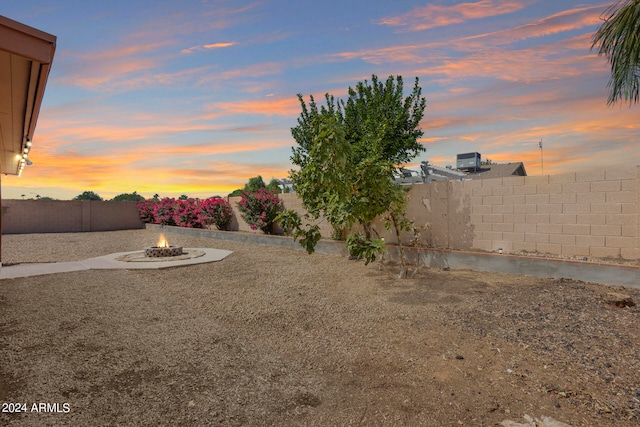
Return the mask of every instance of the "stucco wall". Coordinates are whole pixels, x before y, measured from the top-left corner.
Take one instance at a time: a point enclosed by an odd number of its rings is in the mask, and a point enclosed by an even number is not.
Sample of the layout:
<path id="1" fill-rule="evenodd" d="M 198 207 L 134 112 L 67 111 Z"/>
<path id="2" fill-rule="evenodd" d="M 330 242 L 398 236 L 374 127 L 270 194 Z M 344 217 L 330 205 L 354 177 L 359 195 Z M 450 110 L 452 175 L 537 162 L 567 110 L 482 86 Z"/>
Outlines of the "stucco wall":
<path id="1" fill-rule="evenodd" d="M 140 221 L 138 211 L 135 202 L 74 201 L 24 200 L 2 200 L 2 234 L 41 233 L 70 232 L 102 231 L 144 228 L 144 224 Z"/>

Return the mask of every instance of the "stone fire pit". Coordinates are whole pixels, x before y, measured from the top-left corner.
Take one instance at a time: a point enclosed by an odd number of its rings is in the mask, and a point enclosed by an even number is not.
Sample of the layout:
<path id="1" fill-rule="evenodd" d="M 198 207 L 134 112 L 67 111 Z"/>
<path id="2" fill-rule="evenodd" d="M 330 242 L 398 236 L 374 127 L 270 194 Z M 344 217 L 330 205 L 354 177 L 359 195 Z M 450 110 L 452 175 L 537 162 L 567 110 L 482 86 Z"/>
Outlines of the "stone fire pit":
<path id="1" fill-rule="evenodd" d="M 176 246 L 162 247 L 154 246 L 152 247 L 146 247 L 144 253 L 145 257 L 155 257 L 153 258 L 162 257 L 170 257 L 179 256 L 183 254 L 183 246 Z"/>
<path id="2" fill-rule="evenodd" d="M 160 233 L 159 240 L 156 246 L 149 247 L 145 248 L 144 252 L 144 256 L 150 258 L 154 258 L 175 257 L 183 255 L 183 250 L 182 246 L 178 246 L 170 245 L 163 233 Z"/>

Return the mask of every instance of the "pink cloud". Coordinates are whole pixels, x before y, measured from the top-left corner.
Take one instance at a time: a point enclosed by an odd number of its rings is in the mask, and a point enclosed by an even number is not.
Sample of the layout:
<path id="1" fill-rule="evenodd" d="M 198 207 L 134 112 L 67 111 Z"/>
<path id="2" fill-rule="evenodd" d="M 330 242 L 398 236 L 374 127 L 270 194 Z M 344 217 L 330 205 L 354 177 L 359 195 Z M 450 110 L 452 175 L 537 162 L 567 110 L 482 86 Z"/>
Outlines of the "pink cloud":
<path id="1" fill-rule="evenodd" d="M 582 28 L 597 25 L 600 21 L 600 17 L 605 8 L 602 6 L 589 6 L 591 7 L 576 8 L 560 12 L 538 20 L 533 23 L 505 30 L 482 34 L 461 39 L 459 40 L 463 43 L 479 39 L 491 39 L 491 43 L 512 43 L 519 40 L 541 37 Z"/>
<path id="2" fill-rule="evenodd" d="M 376 23 L 396 27 L 403 27 L 404 31 L 422 31 L 432 28 L 445 26 L 462 23 L 471 20 L 511 13 L 515 12 L 524 8 L 527 3 L 522 1 L 502 0 L 482 0 L 475 2 L 469 2 L 448 6 L 433 4 L 415 8 L 409 12 L 398 16 L 385 18 Z"/>
<path id="3" fill-rule="evenodd" d="M 270 97 L 266 99 L 251 100 L 232 102 L 221 102 L 209 105 L 208 108 L 219 114 L 251 114 L 273 116 L 271 115 L 298 117 L 301 108 L 298 99 L 294 96 L 285 98 L 278 98 Z"/>
<path id="4" fill-rule="evenodd" d="M 246 67 L 234 69 L 216 73 L 210 73 L 207 75 L 201 77 L 198 82 L 200 84 L 208 84 L 217 82 L 221 80 L 231 80 L 239 78 L 249 78 L 280 74 L 283 70 L 283 64 L 272 62 L 266 62 L 253 65 Z"/>
<path id="5" fill-rule="evenodd" d="M 418 64 L 433 64 L 440 64 L 453 58 L 449 52 L 453 48 L 460 52 L 478 52 L 478 60 L 484 54 L 489 62 L 500 45 L 509 44 L 520 40 L 536 38 L 592 26 L 600 22 L 600 15 L 605 8 L 601 5 L 581 8 L 576 8 L 548 16 L 526 25 L 499 31 L 454 39 L 424 43 L 390 46 L 384 48 L 342 52 L 330 55 L 328 59 L 349 60 L 359 59 L 377 65 L 393 63 Z M 591 32 L 562 41 L 560 44 L 551 44 L 546 46 L 538 46 L 529 52 L 539 57 L 544 53 L 553 54 L 548 49 L 553 48 L 556 52 L 563 50 L 589 49 Z M 425 7 L 430 10 L 434 8 L 440 10 L 443 6 L 430 5 Z M 482 17 L 480 13 L 476 13 L 472 16 Z M 479 2 L 486 6 L 489 1 Z M 459 5 L 450 7 L 457 10 Z M 458 59 L 452 59 L 455 64 Z M 508 2 L 503 2 L 505 7 Z M 474 12 L 468 12 L 470 16 Z"/>
<path id="6" fill-rule="evenodd" d="M 181 53 L 189 54 L 198 51 L 217 49 L 232 47 L 238 43 L 232 42 L 218 42 L 220 43 L 204 44 L 206 45 L 195 46 L 188 48 L 182 50 Z"/>

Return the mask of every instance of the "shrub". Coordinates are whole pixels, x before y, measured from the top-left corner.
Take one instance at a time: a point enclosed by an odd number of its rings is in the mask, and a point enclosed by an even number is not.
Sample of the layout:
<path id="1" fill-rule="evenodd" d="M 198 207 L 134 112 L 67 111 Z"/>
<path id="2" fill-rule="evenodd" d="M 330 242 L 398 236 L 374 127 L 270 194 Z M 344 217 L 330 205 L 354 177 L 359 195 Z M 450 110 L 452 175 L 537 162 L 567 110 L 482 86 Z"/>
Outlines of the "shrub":
<path id="1" fill-rule="evenodd" d="M 268 190 L 265 188 L 260 188 L 256 191 L 251 193 L 242 193 L 241 200 L 238 204 L 243 219 L 253 230 L 260 229 L 266 234 L 272 234 L 274 224 L 276 217 L 283 208 L 281 200 L 277 196 L 276 192 Z"/>
<path id="2" fill-rule="evenodd" d="M 175 215 L 175 207 L 176 201 L 174 198 L 170 198 L 166 197 L 157 202 L 155 206 L 153 214 L 154 214 L 156 224 L 167 225 L 177 225 Z"/>
<path id="3" fill-rule="evenodd" d="M 176 199 L 168 197 L 158 201 L 152 200 L 138 202 L 137 206 L 141 220 L 145 222 L 163 225 L 169 225 L 193 228 L 204 228 L 210 224 L 215 224 L 218 229 L 226 229 L 232 218 L 233 212 L 231 207 L 226 200 L 219 198 L 211 198 L 203 200 L 190 198 L 186 199 Z"/>
<path id="4" fill-rule="evenodd" d="M 210 198 L 202 201 L 200 205 L 202 211 L 205 216 L 205 222 L 208 224 L 213 224 L 220 230 L 226 230 L 232 219 L 233 213 L 231 205 L 224 199 L 220 198 Z"/>
<path id="5" fill-rule="evenodd" d="M 205 228 L 207 216 L 203 212 L 200 205 L 200 201 L 196 199 L 187 198 L 189 199 L 180 199 L 175 202 L 173 213 L 174 220 L 177 226 L 191 228 Z"/>
<path id="6" fill-rule="evenodd" d="M 156 206 L 156 202 L 152 200 L 147 200 L 145 201 L 141 201 L 137 203 L 137 207 L 139 212 L 140 219 L 146 223 L 155 223 L 156 218 L 154 212 Z"/>

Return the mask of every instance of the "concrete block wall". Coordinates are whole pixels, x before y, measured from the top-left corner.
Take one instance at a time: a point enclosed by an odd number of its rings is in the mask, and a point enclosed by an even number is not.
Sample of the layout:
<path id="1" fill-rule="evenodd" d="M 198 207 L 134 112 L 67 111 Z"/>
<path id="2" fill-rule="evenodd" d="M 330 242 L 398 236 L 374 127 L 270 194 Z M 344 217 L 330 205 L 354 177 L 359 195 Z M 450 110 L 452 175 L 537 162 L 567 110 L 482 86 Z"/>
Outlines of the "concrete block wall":
<path id="1" fill-rule="evenodd" d="M 407 216 L 425 230 L 421 234 L 421 243 L 429 247 L 468 250 L 540 253 L 573 257 L 640 259 L 640 166 L 631 168 L 550 175 L 459 181 L 437 182 L 413 185 L 408 194 Z M 283 194 L 282 198 L 286 207 L 304 213 L 296 194 Z M 398 243 L 394 232 L 386 232 L 382 219 L 375 223 L 376 228 L 388 243 Z M 331 237 L 331 226 L 326 221 L 321 223 L 323 238 Z M 406 242 L 412 237 L 404 233 L 399 240 Z"/>
<path id="2" fill-rule="evenodd" d="M 640 241 L 640 167 L 613 170 L 572 173 L 556 175 L 517 177 L 414 185 L 409 194 L 408 216 L 418 224 L 431 223 L 431 228 L 423 238 L 423 243 L 434 247 L 466 250 L 471 249 L 493 251 L 546 253 L 573 257 L 638 259 L 640 255 L 638 248 Z"/>
<path id="3" fill-rule="evenodd" d="M 454 249 L 517 252 L 530 252 L 574 257 L 640 259 L 640 167 L 540 176 L 514 177 L 478 180 L 438 182 L 414 185 L 408 193 L 407 216 L 419 226 L 426 227 L 421 235 L 422 243 L 430 247 Z M 2 230 L 4 234 L 17 233 L 95 231 L 143 228 L 134 202 L 45 201 L 4 200 L 2 204 Z M 237 204 L 241 197 L 231 197 L 229 201 L 235 214 L 230 230 L 254 232 L 242 219 Z M 301 201 L 295 193 L 279 195 L 285 207 L 304 214 Z M 376 227 L 389 243 L 395 243 L 397 237 L 391 232 L 385 232 L 382 221 L 377 221 Z M 320 221 L 321 235 L 326 238 L 331 238 L 332 229 L 328 221 Z M 403 233 L 401 240 L 406 241 L 411 237 Z"/>
<path id="4" fill-rule="evenodd" d="M 72 201 L 28 200 L 2 200 L 2 234 L 45 233 L 74 232 L 103 231 L 144 228 L 144 224 L 140 221 L 138 211 L 135 202 Z"/>

